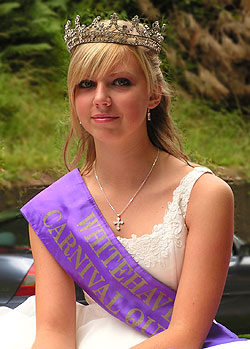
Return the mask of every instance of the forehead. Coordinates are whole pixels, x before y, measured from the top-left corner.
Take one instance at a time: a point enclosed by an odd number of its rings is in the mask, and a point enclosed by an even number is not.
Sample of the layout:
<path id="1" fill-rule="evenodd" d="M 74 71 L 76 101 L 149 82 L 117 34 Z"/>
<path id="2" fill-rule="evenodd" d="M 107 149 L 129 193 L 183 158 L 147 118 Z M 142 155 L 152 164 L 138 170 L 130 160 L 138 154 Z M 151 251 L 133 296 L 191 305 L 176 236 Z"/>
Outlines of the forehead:
<path id="1" fill-rule="evenodd" d="M 143 74 L 144 75 L 143 71 L 137 59 L 133 53 L 128 51 L 127 55 L 121 60 L 117 62 L 112 62 L 112 63 L 108 70 L 103 74 L 100 70 L 99 75 L 96 71 L 96 75 L 102 76 L 100 75 L 108 74 L 112 74 L 114 75 L 121 72 L 126 73 L 133 75 L 139 75 Z"/>

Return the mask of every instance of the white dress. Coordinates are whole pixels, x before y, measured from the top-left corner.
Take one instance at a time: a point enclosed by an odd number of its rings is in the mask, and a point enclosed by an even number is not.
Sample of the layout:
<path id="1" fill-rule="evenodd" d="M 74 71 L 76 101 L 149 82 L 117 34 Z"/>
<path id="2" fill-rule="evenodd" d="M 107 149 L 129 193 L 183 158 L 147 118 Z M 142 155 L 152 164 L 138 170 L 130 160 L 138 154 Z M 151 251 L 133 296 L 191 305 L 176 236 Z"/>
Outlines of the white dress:
<path id="1" fill-rule="evenodd" d="M 185 223 L 185 216 L 190 195 L 193 186 L 200 176 L 205 173 L 211 171 L 205 168 L 197 167 L 184 177 L 174 192 L 172 202 L 168 204 L 162 223 L 155 225 L 151 234 L 138 237 L 134 235 L 129 239 L 118 237 L 119 240 L 140 266 L 157 279 L 176 291 L 180 278 L 184 255 L 187 230 Z M 148 338 L 112 316 L 86 296 L 89 306 L 76 305 L 77 315 L 77 349 L 96 349 L 100 348 L 107 349 L 128 349 Z M 0 349 L 30 349 L 35 337 L 35 297 L 30 297 L 27 301 L 17 308 L 13 310 L 4 307 L 0 308 Z M 250 341 L 240 341 L 212 347 L 220 349 L 236 349 L 250 348 Z"/>

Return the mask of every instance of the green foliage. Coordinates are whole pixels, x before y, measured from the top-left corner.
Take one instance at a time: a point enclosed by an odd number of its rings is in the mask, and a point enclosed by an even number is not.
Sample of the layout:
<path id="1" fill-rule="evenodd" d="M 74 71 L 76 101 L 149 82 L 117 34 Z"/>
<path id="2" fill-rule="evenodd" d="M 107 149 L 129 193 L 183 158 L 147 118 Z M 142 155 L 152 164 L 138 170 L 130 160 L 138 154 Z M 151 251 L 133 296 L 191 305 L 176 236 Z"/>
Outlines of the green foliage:
<path id="1" fill-rule="evenodd" d="M 8 46 L 5 51 L 5 55 L 6 57 L 11 56 L 25 56 L 29 55 L 32 56 L 39 55 L 43 55 L 44 51 L 51 50 L 52 48 L 49 44 L 45 43 L 41 43 L 35 44 L 36 43 L 32 44 L 24 44 Z"/>
<path id="2" fill-rule="evenodd" d="M 246 338 L 250 339 L 250 334 L 246 334 L 242 335 L 239 335 L 240 338 Z"/>
<path id="3" fill-rule="evenodd" d="M 51 79 L 57 80 L 58 67 L 62 69 L 68 61 L 68 56 L 64 46 L 63 35 L 63 28 L 67 19 L 74 19 L 76 14 L 80 14 L 83 22 L 88 25 L 97 14 L 105 18 L 115 11 L 119 12 L 122 18 L 132 15 L 137 9 L 137 5 L 135 0 L 116 0 L 110 1 L 104 0 L 100 1 L 88 0 L 81 1 L 57 0 L 20 0 L 16 2 L 6 0 L 0 6 L 0 44 L 1 48 L 0 57 L 0 68 L 5 71 L 11 71 L 15 73 L 26 71 L 33 72 L 33 80 L 36 73 L 38 83 L 40 78 Z M 128 13 L 124 10 L 124 6 L 128 9 Z"/>
<path id="4" fill-rule="evenodd" d="M 217 18 L 220 11 L 224 8 L 220 0 L 181 0 L 177 2 L 173 0 L 166 0 L 160 3 L 155 0 L 153 2 L 156 7 L 163 13 L 168 14 L 168 15 L 176 9 L 189 13 L 192 13 L 196 18 L 205 22 L 209 19 Z"/>
<path id="5" fill-rule="evenodd" d="M 139 12 L 136 0 L 103 0 L 99 1 L 91 0 L 84 0 L 80 1 L 74 1 L 72 2 L 68 12 L 71 14 L 75 14 L 76 13 L 81 15 L 81 17 L 87 14 L 92 20 L 95 16 L 100 15 L 101 17 L 108 16 L 114 12 L 116 12 L 123 17 L 130 17 L 134 15 Z"/>
<path id="6" fill-rule="evenodd" d="M 50 8 L 57 13 L 61 15 L 65 14 L 67 11 L 67 6 L 71 5 L 67 3 L 69 2 L 68 0 L 64 1 L 60 0 L 47 0 L 46 3 L 48 6 Z"/>
<path id="7" fill-rule="evenodd" d="M 47 77 L 50 76 L 54 68 L 60 64 L 60 48 L 57 43 L 58 38 L 61 28 L 60 20 L 54 9 L 66 9 L 66 0 L 61 0 L 61 6 L 58 5 L 58 1 L 45 2 L 41 0 L 20 0 L 17 2 L 6 1 L 0 5 L 0 40 L 1 50 L 0 59 L 5 70 L 9 69 L 15 73 L 27 68 L 27 65 L 33 65 L 40 69 L 40 73 L 43 73 L 41 68 L 45 68 L 44 72 Z M 48 66 L 50 69 L 50 74 L 47 74 Z"/>
<path id="8" fill-rule="evenodd" d="M 16 2 L 12 2 L 8 3 L 0 4 L 0 15 L 3 16 L 10 14 L 12 11 L 12 10 L 20 7 L 20 4 Z"/>
<path id="9" fill-rule="evenodd" d="M 0 184 L 10 183 L 14 181 L 23 180 L 33 176 L 37 172 L 43 172 L 48 174 L 60 171 L 63 167 L 62 152 L 63 145 L 69 126 L 69 119 L 67 115 L 66 108 L 62 86 L 58 87 L 54 82 L 43 86 L 30 88 L 29 83 L 25 78 L 21 79 L 9 74 L 3 74 L 0 78 L 0 87 L 3 92 L 0 96 L 0 137 L 1 141 L 0 146 Z"/>
<path id="10" fill-rule="evenodd" d="M 239 111 L 229 112 L 223 109 L 215 110 L 197 99 L 191 100 L 180 96 L 174 104 L 173 111 L 173 115 L 184 137 L 184 146 L 192 161 L 204 164 L 214 168 L 218 166 L 227 167 L 243 172 L 246 177 L 250 178 L 250 166 L 248 161 L 250 150 L 250 123 L 243 120 Z"/>

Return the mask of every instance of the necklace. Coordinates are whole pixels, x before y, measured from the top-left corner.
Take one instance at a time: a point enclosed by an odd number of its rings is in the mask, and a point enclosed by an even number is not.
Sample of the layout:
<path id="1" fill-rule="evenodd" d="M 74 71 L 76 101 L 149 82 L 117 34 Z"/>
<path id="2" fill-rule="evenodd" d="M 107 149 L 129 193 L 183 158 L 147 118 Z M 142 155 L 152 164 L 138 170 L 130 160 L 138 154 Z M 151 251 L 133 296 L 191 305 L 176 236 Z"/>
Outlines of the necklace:
<path id="1" fill-rule="evenodd" d="M 151 167 L 149 171 L 141 184 L 137 190 L 134 194 L 130 199 L 123 209 L 120 213 L 118 213 L 110 202 L 101 184 L 96 172 L 96 161 L 94 161 L 94 166 L 93 166 L 95 177 L 99 187 L 103 194 L 105 199 L 117 217 L 117 221 L 113 221 L 113 223 L 116 227 L 116 230 L 119 231 L 121 230 L 121 225 L 125 224 L 124 223 L 124 222 L 121 218 L 121 216 L 129 206 L 135 198 L 142 188 L 143 186 L 146 182 L 153 170 L 159 157 L 159 150 L 158 148 L 157 154 Z"/>

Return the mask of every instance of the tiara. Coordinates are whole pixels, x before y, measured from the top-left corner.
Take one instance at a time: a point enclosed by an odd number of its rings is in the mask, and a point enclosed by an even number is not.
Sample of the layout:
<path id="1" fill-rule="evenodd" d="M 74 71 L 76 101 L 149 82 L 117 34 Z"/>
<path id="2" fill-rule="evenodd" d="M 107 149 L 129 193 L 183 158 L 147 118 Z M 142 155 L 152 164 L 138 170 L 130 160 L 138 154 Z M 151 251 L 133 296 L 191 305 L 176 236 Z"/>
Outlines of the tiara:
<path id="1" fill-rule="evenodd" d="M 83 25 L 80 24 L 80 17 L 78 14 L 75 19 L 75 28 L 71 29 L 71 22 L 69 19 L 65 26 L 65 34 L 64 39 L 68 50 L 71 54 L 75 46 L 87 43 L 116 43 L 120 44 L 146 47 L 158 53 L 160 52 L 162 42 L 164 38 L 162 35 L 166 28 L 166 24 L 163 24 L 161 28 L 158 21 L 153 23 L 151 28 L 146 24 L 141 24 L 138 15 L 134 16 L 131 21 L 131 25 L 118 25 L 119 16 L 115 13 L 110 16 L 110 20 L 106 22 L 101 22 L 100 16 L 96 17 L 89 26 Z"/>

